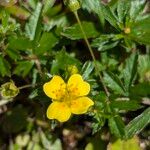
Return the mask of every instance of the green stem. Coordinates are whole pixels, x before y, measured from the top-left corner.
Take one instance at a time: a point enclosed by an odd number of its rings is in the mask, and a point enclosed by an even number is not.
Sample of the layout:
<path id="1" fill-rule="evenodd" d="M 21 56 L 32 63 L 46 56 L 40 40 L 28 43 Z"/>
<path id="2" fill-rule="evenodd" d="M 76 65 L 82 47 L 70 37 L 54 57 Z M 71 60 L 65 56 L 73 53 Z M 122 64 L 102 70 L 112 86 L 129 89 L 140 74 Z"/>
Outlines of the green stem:
<path id="1" fill-rule="evenodd" d="M 109 97 L 109 92 L 103 81 L 102 75 L 101 74 L 97 65 L 95 56 L 89 42 L 85 32 L 83 28 L 79 17 L 77 11 L 75 11 L 74 14 L 80 27 L 82 33 L 84 37 L 84 39 L 86 43 L 91 55 L 94 62 L 95 69 L 97 74 L 98 74 L 99 77 L 103 87 L 107 96 Z"/>
<path id="2" fill-rule="evenodd" d="M 38 84 L 30 84 L 26 85 L 23 86 L 17 88 L 19 89 L 19 90 L 27 88 L 36 86 Z"/>

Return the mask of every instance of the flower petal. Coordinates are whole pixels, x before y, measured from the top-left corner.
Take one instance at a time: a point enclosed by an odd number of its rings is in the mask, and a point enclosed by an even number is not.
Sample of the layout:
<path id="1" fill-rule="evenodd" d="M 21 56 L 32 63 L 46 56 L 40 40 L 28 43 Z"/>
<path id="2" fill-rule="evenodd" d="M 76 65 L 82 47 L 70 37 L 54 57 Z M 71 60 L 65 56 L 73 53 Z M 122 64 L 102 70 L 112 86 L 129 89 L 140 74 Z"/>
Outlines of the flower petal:
<path id="1" fill-rule="evenodd" d="M 63 79 L 59 76 L 54 76 L 51 80 L 43 85 L 43 89 L 46 95 L 51 98 L 57 100 L 59 100 L 65 96 L 66 92 L 66 84 Z"/>
<path id="2" fill-rule="evenodd" d="M 74 114 L 83 114 L 87 112 L 90 106 L 94 105 L 94 103 L 90 98 L 86 97 L 81 97 L 75 100 L 72 100 L 71 102 L 70 109 L 71 107 L 71 112 Z"/>
<path id="3" fill-rule="evenodd" d="M 90 86 L 87 82 L 83 81 L 82 76 L 78 74 L 75 74 L 71 76 L 68 81 L 67 86 L 68 91 L 70 95 L 78 97 L 80 96 L 84 96 L 88 94 L 90 90 Z"/>
<path id="4" fill-rule="evenodd" d="M 65 104 L 67 103 L 61 102 L 52 102 L 52 105 L 51 103 L 47 110 L 47 117 L 50 119 L 56 119 L 61 122 L 65 122 L 66 121 L 70 118 L 71 114 L 70 108 Z"/>

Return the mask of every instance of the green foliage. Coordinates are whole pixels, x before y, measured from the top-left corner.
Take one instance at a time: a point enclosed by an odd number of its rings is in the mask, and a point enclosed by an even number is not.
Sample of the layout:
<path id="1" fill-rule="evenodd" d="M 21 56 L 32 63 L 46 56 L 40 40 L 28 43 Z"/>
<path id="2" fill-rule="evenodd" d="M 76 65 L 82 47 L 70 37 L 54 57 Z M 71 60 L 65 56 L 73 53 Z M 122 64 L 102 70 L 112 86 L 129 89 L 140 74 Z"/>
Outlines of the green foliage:
<path id="1" fill-rule="evenodd" d="M 0 140 L 0 149 L 25 149 L 30 150 L 55 149 L 59 150 L 64 149 L 78 149 L 95 150 L 99 148 L 121 150 L 123 146 L 124 149 L 140 149 L 137 143 L 140 142 L 142 136 L 142 142 L 147 143 L 149 130 L 148 126 L 150 122 L 150 110 L 149 106 L 150 94 L 150 22 L 149 3 L 145 0 L 112 0 L 108 2 L 101 0 L 82 0 L 80 5 L 76 5 L 78 10 L 77 12 L 81 22 L 81 27 L 75 16 L 62 1 L 50 0 L 41 0 L 18 1 L 14 0 L 6 1 L 2 0 L 0 3 L 0 81 L 1 85 L 0 92 L 0 131 L 1 135 Z M 55 75 L 61 76 L 66 82 L 73 73 L 79 73 L 90 85 L 90 91 L 88 96 L 94 101 L 94 106 L 90 108 L 86 114 L 80 116 L 75 115 L 67 122 L 62 124 L 54 120 L 48 120 L 46 117 L 46 111 L 51 102 L 50 98 L 46 96 L 43 90 L 44 83 L 48 81 Z M 139 142 L 136 138 L 130 139 L 138 134 Z M 12 87 L 10 83 L 16 83 Z M 76 2 L 70 0 L 66 2 Z M 116 142 L 112 142 L 115 138 Z M 132 141 L 135 144 L 131 145 Z M 110 138 L 109 145 L 107 145 Z"/>

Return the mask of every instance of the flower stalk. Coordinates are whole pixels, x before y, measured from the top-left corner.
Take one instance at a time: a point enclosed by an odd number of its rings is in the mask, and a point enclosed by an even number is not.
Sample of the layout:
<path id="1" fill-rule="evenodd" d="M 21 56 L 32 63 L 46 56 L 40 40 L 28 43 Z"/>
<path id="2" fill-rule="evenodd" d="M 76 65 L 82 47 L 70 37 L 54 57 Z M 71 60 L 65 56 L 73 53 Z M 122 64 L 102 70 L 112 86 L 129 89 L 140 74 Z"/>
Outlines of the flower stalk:
<path id="1" fill-rule="evenodd" d="M 75 11 L 73 12 L 79 25 L 84 38 L 86 44 L 88 48 L 92 58 L 93 59 L 96 72 L 97 73 L 99 77 L 103 87 L 108 98 L 109 96 L 110 95 L 108 90 L 104 82 L 103 83 L 103 79 L 99 69 L 97 65 L 95 56 L 93 52 L 93 49 L 92 49 L 87 37 L 85 32 L 82 26 L 82 23 L 81 22 L 77 11 Z"/>

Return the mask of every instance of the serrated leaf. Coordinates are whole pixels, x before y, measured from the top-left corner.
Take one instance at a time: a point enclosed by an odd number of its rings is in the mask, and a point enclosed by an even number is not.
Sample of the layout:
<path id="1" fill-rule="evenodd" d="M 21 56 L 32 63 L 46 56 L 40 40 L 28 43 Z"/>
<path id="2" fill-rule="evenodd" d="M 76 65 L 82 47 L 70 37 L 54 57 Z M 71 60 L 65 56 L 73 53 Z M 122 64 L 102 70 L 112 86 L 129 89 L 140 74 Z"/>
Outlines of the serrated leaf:
<path id="1" fill-rule="evenodd" d="M 42 9 L 42 4 L 41 3 L 37 3 L 37 5 L 34 12 L 33 13 L 30 18 L 28 23 L 27 23 L 25 27 L 26 33 L 26 35 L 31 39 L 29 40 L 34 40 L 38 27 L 39 22 Z"/>
<path id="2" fill-rule="evenodd" d="M 22 51 L 28 50 L 33 48 L 33 42 L 28 39 L 24 37 L 18 36 L 19 37 L 15 36 L 11 36 L 10 38 L 9 36 L 9 43 L 8 47 L 9 49 L 18 50 L 24 50 Z"/>
<path id="3" fill-rule="evenodd" d="M 119 30 L 118 21 L 117 17 L 116 16 L 109 6 L 107 5 L 103 5 L 102 3 L 102 9 L 104 17 L 110 24 L 118 30 Z"/>
<path id="4" fill-rule="evenodd" d="M 119 138 L 123 138 L 125 134 L 124 127 L 125 129 L 125 126 L 120 116 L 118 116 L 114 117 L 109 118 L 109 120 L 108 121 L 111 132 L 113 134 L 117 137 Z"/>
<path id="5" fill-rule="evenodd" d="M 148 108 L 138 116 L 135 118 L 130 122 L 129 123 L 125 128 L 126 132 L 127 139 L 128 138 L 130 138 L 142 131 L 150 122 L 150 107 Z"/>
<path id="6" fill-rule="evenodd" d="M 11 73 L 10 70 L 11 67 L 7 60 L 5 60 L 0 54 L 0 73 L 2 77 L 6 76 L 10 76 Z"/>
<path id="7" fill-rule="evenodd" d="M 114 74 L 109 72 L 110 73 L 104 73 L 104 80 L 107 86 L 111 89 L 117 94 L 120 94 L 125 95 L 126 92 L 122 83 L 118 76 Z"/>
<path id="8" fill-rule="evenodd" d="M 109 35 L 102 35 L 98 38 L 94 39 L 91 45 L 94 47 L 98 48 L 98 51 L 103 51 L 111 49 L 117 46 L 119 42 L 119 39 L 116 39 L 117 35 L 111 34 L 107 34 Z"/>
<path id="9" fill-rule="evenodd" d="M 129 89 L 132 84 L 134 81 L 137 71 L 137 66 L 138 58 L 138 54 L 135 52 L 131 54 L 130 57 L 127 58 L 125 67 L 123 71 L 123 75 L 126 88 Z"/>
<path id="10" fill-rule="evenodd" d="M 137 20 L 135 19 L 138 18 L 139 15 L 143 12 L 146 2 L 146 0 L 133 0 L 131 1 L 130 14 L 130 19 L 133 21 Z"/>
<path id="11" fill-rule="evenodd" d="M 91 13 L 92 12 L 93 14 L 93 12 L 97 14 L 99 17 L 102 27 L 104 26 L 104 18 L 103 13 L 101 8 L 101 4 L 99 0 L 92 0 L 94 1 L 90 0 L 82 0 L 82 7 L 86 9 Z"/>
<path id="12" fill-rule="evenodd" d="M 94 67 L 93 63 L 90 61 L 89 61 L 85 63 L 82 68 L 81 72 L 83 79 L 85 79 L 86 80 L 89 76 L 92 71 L 93 71 Z"/>
<path id="13" fill-rule="evenodd" d="M 130 3 L 132 3 L 128 0 L 118 0 L 117 11 L 118 19 L 120 23 L 124 23 L 124 20 L 129 11 L 130 7 Z"/>
<path id="14" fill-rule="evenodd" d="M 42 35 L 40 40 L 39 43 L 38 47 L 35 49 L 35 54 L 40 55 L 44 54 L 46 51 L 51 51 L 54 46 L 58 43 L 58 39 L 55 35 L 55 34 L 51 32 L 47 33 L 49 32 L 44 32 Z"/>
<path id="15" fill-rule="evenodd" d="M 75 25 L 65 28 L 61 34 L 64 36 L 73 40 L 82 39 L 84 38 L 83 33 L 81 31 L 79 24 L 75 24 Z M 95 25 L 91 22 L 82 22 L 82 25 L 88 39 L 89 38 L 93 38 L 99 35 L 100 34 L 96 29 Z"/>

